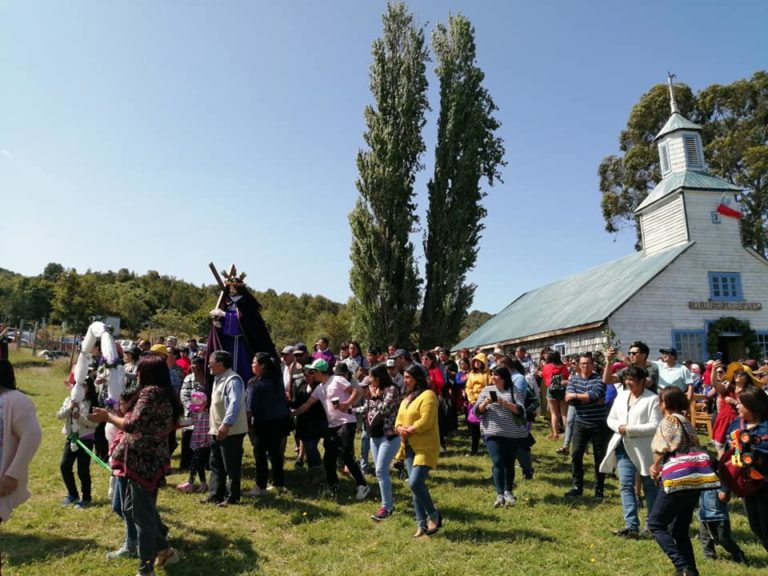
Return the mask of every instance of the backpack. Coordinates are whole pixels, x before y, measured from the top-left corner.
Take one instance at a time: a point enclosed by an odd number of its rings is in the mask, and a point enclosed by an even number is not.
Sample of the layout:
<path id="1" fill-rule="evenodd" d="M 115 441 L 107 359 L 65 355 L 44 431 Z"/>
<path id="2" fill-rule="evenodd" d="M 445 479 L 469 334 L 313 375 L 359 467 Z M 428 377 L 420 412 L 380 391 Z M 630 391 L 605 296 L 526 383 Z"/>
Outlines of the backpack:
<path id="1" fill-rule="evenodd" d="M 527 420 L 530 422 L 534 422 L 536 418 L 536 413 L 540 407 L 540 398 L 534 389 L 529 385 L 526 391 L 526 396 L 524 402 L 524 407 L 526 412 Z"/>
<path id="2" fill-rule="evenodd" d="M 756 440 L 760 442 L 768 440 L 768 436 L 758 436 L 753 438 L 745 428 L 742 419 L 741 427 L 731 432 L 729 446 L 720 459 L 718 465 L 718 475 L 722 483 L 726 485 L 733 493 L 740 497 L 745 498 L 753 495 L 765 485 L 766 477 L 756 469 L 757 462 L 753 462 L 749 444 Z"/>

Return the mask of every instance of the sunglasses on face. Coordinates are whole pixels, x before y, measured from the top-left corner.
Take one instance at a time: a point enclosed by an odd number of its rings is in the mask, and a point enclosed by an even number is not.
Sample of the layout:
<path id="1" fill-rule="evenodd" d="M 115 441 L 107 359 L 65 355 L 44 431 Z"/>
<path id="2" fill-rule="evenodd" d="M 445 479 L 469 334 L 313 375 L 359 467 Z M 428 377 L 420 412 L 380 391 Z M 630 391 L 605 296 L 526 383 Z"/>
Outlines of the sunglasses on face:
<path id="1" fill-rule="evenodd" d="M 629 351 L 628 355 L 633 356 L 639 354 L 639 351 Z"/>

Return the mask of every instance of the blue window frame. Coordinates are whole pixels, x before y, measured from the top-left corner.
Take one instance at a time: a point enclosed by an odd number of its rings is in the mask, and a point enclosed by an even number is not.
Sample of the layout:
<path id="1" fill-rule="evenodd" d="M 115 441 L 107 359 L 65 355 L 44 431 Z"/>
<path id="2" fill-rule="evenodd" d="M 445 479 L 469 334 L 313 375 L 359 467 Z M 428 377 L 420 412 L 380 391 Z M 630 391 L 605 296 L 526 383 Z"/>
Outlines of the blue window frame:
<path id="1" fill-rule="evenodd" d="M 707 356 L 705 353 L 705 330 L 684 330 L 672 330 L 672 341 L 678 353 L 678 359 L 681 361 L 689 359 L 695 362 L 703 362 Z"/>
<path id="2" fill-rule="evenodd" d="M 756 331 L 758 345 L 762 348 L 763 358 L 768 358 L 768 331 Z"/>
<path id="3" fill-rule="evenodd" d="M 710 292 L 710 300 L 715 301 L 743 301 L 743 297 L 740 273 L 728 272 L 709 272 L 708 277 Z"/>

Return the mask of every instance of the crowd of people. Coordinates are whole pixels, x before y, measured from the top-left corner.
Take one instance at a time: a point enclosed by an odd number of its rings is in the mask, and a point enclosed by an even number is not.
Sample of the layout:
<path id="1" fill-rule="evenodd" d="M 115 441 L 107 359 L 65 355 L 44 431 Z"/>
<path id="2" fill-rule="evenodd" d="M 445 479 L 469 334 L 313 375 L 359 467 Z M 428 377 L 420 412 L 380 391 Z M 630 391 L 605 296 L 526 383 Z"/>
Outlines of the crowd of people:
<path id="1" fill-rule="evenodd" d="M 762 389 L 768 370 L 745 360 L 724 365 L 718 357 L 700 366 L 678 362 L 675 348 L 661 348 L 659 360 L 649 360 L 650 350 L 643 342 L 634 342 L 625 355 L 610 347 L 606 353 L 584 353 L 564 358 L 557 351 L 545 349 L 536 360 L 521 346 L 509 351 L 497 347 L 491 353 L 447 350 L 408 351 L 392 344 L 385 350 L 346 342 L 335 355 L 326 338 L 318 338 L 311 351 L 301 342 L 283 347 L 278 355 L 259 351 L 252 356 L 247 379 L 237 371 L 233 354 L 220 348 L 206 353 L 192 341 L 181 347 L 158 339 L 123 351 L 124 392 L 118 405 L 104 405 L 102 390 L 105 379 L 97 345 L 83 401 L 66 398 L 57 416 L 65 421 L 61 472 L 67 492 L 64 504 L 85 508 L 91 502 L 90 459 L 79 446 L 92 449 L 110 464 L 115 479 L 110 488 L 114 510 L 125 524 L 125 540 L 108 558 L 138 557 L 140 575 L 153 574 L 154 567 L 179 561 L 179 553 L 168 544 L 167 529 L 156 509 L 157 493 L 170 471 L 171 454 L 177 449 L 177 429 L 181 429 L 180 468 L 189 473 L 177 490 L 201 495 L 204 503 L 221 507 L 238 504 L 243 496 L 255 498 L 291 490 L 285 480 L 285 454 L 294 448 L 296 469 L 308 469 L 329 495 L 338 493 L 340 471 L 354 480 L 356 500 L 365 501 L 372 491 L 365 474 L 376 476 L 380 505 L 370 516 L 376 522 L 386 521 L 396 510 L 390 474 L 401 469 L 410 487 L 417 539 L 439 533 L 444 519 L 430 492 L 430 474 L 450 449 L 454 436 L 466 427 L 471 458 L 487 452 L 491 463 L 494 508 L 515 505 L 516 467 L 528 481 L 534 478 L 532 423 L 546 398 L 551 440 L 563 440 L 556 453 L 570 455 L 571 485 L 564 499 L 585 497 L 585 458 L 589 444 L 594 465 L 594 500 L 604 500 L 608 475 L 616 476 L 625 524 L 612 533 L 621 538 L 653 537 L 681 574 L 698 575 L 688 527 L 698 506 L 702 553 L 714 559 L 716 543 L 722 545 L 736 563 L 747 559 L 731 533 L 727 504 L 734 495 L 725 481 L 719 488 L 669 492 L 660 485 L 665 463 L 672 456 L 712 441 L 719 456 L 731 455 L 735 434 L 747 433 L 754 490 L 743 498 L 749 526 L 768 551 L 768 435 L 768 397 Z M 688 416 L 696 402 L 712 408 L 712 437 L 700 439 Z M 249 491 L 241 488 L 244 439 L 249 437 L 255 464 L 255 484 Z M 7 497 L 6 476 L 0 476 L 0 506 Z M 0 383 L 0 409 L 3 402 L 10 379 Z M 648 510 L 644 525 L 640 520 L 641 508 Z M 80 490 L 72 471 L 76 462 Z"/>

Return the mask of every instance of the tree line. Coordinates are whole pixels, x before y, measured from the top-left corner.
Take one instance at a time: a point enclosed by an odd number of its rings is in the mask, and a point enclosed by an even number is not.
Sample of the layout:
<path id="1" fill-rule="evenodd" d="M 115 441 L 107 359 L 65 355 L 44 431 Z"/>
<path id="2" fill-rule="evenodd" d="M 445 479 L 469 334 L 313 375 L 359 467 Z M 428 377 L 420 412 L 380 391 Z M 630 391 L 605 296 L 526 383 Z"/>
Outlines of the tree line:
<path id="1" fill-rule="evenodd" d="M 38 276 L 25 276 L 0 268 L 0 321 L 15 327 L 20 321 L 53 324 L 66 322 L 68 334 L 82 334 L 94 318 L 117 316 L 127 337 L 145 336 L 149 333 L 204 338 L 208 334 L 210 323 L 209 312 L 215 307 L 219 294 L 218 285 L 199 286 L 155 271 L 140 275 L 126 269 L 103 272 L 89 270 L 81 274 L 76 269 L 66 269 L 59 263 L 49 263 Z M 327 336 L 334 346 L 353 337 L 351 317 L 348 305 L 333 301 L 321 295 L 282 293 L 271 290 L 252 292 L 263 307 L 262 313 L 274 341 L 280 346 L 301 341 L 311 344 L 321 335 Z M 489 318 L 490 314 L 474 311 L 469 315 L 464 329 L 467 334 Z M 384 346 L 390 341 L 363 343 Z"/>

